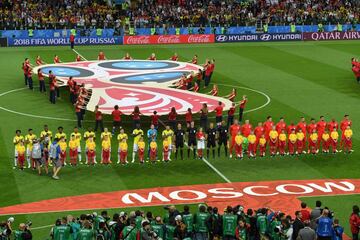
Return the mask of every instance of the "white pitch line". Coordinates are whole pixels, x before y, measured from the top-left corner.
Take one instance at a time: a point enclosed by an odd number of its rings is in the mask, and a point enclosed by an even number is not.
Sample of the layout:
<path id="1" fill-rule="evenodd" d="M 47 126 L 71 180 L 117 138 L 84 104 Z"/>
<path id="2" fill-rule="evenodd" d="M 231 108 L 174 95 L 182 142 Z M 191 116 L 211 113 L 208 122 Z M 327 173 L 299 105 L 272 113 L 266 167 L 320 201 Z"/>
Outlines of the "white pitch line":
<path id="1" fill-rule="evenodd" d="M 55 225 L 53 224 L 49 224 L 51 225 L 47 225 L 36 227 L 32 227 L 31 230 L 37 230 L 47 228 L 52 227 Z"/>
<path id="2" fill-rule="evenodd" d="M 79 53 L 79 52 L 74 49 L 72 49 L 73 51 L 86 61 L 89 61 L 84 57 Z"/>
<path id="3" fill-rule="evenodd" d="M 231 181 L 223 174 L 215 167 L 208 161 L 204 158 L 202 160 L 213 170 L 224 180 L 228 183 L 231 183 Z"/>

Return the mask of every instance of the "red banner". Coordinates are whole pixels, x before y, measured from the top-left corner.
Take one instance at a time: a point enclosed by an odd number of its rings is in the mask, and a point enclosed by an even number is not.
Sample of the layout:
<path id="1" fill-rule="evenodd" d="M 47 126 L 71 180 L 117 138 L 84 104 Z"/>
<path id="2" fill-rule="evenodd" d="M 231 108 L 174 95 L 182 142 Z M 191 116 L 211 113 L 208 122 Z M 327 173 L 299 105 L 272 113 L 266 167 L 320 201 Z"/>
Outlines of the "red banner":
<path id="1" fill-rule="evenodd" d="M 192 35 L 167 35 L 135 36 L 124 36 L 123 44 L 126 45 L 137 45 L 158 44 L 195 44 L 210 43 L 214 43 L 215 41 L 215 35 L 213 34 L 196 34 Z"/>

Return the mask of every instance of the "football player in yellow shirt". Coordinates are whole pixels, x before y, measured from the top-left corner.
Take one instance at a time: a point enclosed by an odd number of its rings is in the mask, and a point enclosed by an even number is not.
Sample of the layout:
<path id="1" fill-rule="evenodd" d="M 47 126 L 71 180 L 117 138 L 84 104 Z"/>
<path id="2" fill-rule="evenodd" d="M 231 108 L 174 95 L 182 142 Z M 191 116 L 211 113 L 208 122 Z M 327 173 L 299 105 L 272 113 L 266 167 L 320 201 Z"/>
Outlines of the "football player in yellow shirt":
<path id="1" fill-rule="evenodd" d="M 350 127 L 351 126 L 347 126 L 344 132 L 344 137 L 346 138 L 342 141 L 344 141 L 343 148 L 344 146 L 344 153 L 349 153 L 353 152 L 352 147 L 352 140 L 353 132 Z"/>
<path id="2" fill-rule="evenodd" d="M 72 131 L 71 136 L 74 136 L 75 138 L 75 140 L 77 144 L 77 157 L 78 159 L 80 164 L 84 164 L 82 162 L 82 158 L 81 151 L 82 153 L 81 146 L 81 142 L 82 136 L 80 132 L 78 131 L 78 127 L 75 127 L 73 133 Z"/>
<path id="3" fill-rule="evenodd" d="M 123 128 L 120 128 L 120 132 L 117 137 L 118 143 L 119 141 L 118 155 L 118 159 L 117 163 L 119 164 L 121 159 L 121 146 L 120 146 L 124 139 L 125 139 L 125 143 L 126 143 L 128 139 L 128 135 L 125 133 Z M 127 152 L 127 149 L 126 150 Z"/>
<path id="4" fill-rule="evenodd" d="M 133 148 L 132 159 L 132 163 L 136 162 L 135 161 L 135 157 L 138 151 L 138 143 L 141 137 L 143 137 L 144 133 L 142 129 L 140 129 L 140 124 L 136 124 L 136 128 L 133 130 L 132 135 L 134 138 Z"/>
<path id="5" fill-rule="evenodd" d="M 67 148 L 67 144 L 64 137 L 61 137 L 59 142 L 58 143 L 59 146 L 61 151 L 60 152 L 60 159 L 63 166 L 64 166 L 68 165 L 66 163 L 66 159 L 67 155 L 66 152 Z"/>
<path id="6" fill-rule="evenodd" d="M 266 152 L 266 144 L 267 142 L 264 134 L 263 133 L 259 139 L 259 152 L 261 157 L 264 157 Z"/>
<path id="7" fill-rule="evenodd" d="M 304 134 L 301 128 L 299 128 L 297 134 L 296 133 L 297 139 L 297 143 L 296 141 L 297 149 L 296 153 L 298 154 L 302 154 L 302 153 L 306 154 L 306 151 L 304 149 L 305 145 L 304 144 L 305 136 L 305 132 Z"/>
<path id="8" fill-rule="evenodd" d="M 139 160 L 142 165 L 144 162 L 145 145 L 145 143 L 143 137 L 141 137 L 138 142 L 138 150 Z"/>
<path id="9" fill-rule="evenodd" d="M 23 142 L 24 142 L 24 138 L 21 134 L 21 130 L 16 130 L 16 134 L 13 139 L 14 149 L 15 149 L 14 152 L 14 165 L 13 169 L 17 168 L 18 165 L 17 164 L 19 160 L 18 159 L 18 153 L 17 146 L 21 145 L 20 144 L 21 141 L 23 146 L 24 145 Z"/>
<path id="10" fill-rule="evenodd" d="M 315 129 L 314 129 L 310 135 L 309 138 L 309 146 L 308 153 L 316 154 L 318 152 L 317 145 L 318 139 L 318 135 Z"/>
<path id="11" fill-rule="evenodd" d="M 84 139 L 86 144 L 85 144 L 86 160 L 87 165 L 88 163 L 88 152 L 87 145 L 89 144 L 87 144 L 89 140 L 89 138 L 92 138 L 93 142 L 95 141 L 96 135 L 94 131 L 93 131 L 91 127 L 89 127 L 87 131 L 84 134 Z M 96 155 L 95 153 L 93 160 L 95 164 L 97 163 L 96 159 Z"/>
<path id="12" fill-rule="evenodd" d="M 111 147 L 111 143 L 109 137 L 109 135 L 104 135 L 102 139 L 102 157 L 101 164 L 106 164 L 106 165 L 111 163 L 110 158 L 111 150 L 110 152 Z"/>
<path id="13" fill-rule="evenodd" d="M 87 156 L 87 163 L 88 165 L 92 165 L 96 164 L 95 160 L 96 152 L 96 145 L 94 141 L 93 137 L 88 137 L 87 142 L 86 140 Z"/>
<path id="14" fill-rule="evenodd" d="M 33 134 L 33 130 L 29 128 L 28 133 L 25 137 L 26 149 L 26 159 L 28 164 L 28 168 L 33 167 L 33 169 L 36 169 L 36 166 L 34 161 L 32 160 L 31 155 L 32 150 L 33 146 L 33 140 L 37 138 L 35 134 Z M 31 159 L 31 164 L 30 162 Z"/>
<path id="15" fill-rule="evenodd" d="M 243 136 L 242 137 L 240 130 L 235 137 L 235 151 L 237 158 L 242 158 L 243 156 L 242 145 L 244 141 Z"/>
<path id="16" fill-rule="evenodd" d="M 270 154 L 272 157 L 276 155 L 278 144 L 278 137 L 279 135 L 275 128 L 275 126 L 273 126 L 269 133 L 269 140 Z"/>
<path id="17" fill-rule="evenodd" d="M 250 135 L 246 138 L 248 138 L 249 145 L 248 146 L 248 156 L 251 157 L 256 157 L 257 148 L 256 147 L 256 141 L 257 141 L 256 137 L 254 133 L 254 131 L 251 131 Z"/>
<path id="18" fill-rule="evenodd" d="M 293 154 L 294 156 L 296 151 L 294 150 L 297 148 L 295 148 L 297 140 L 297 136 L 294 129 L 293 129 L 289 135 L 288 140 L 288 148 L 289 154 L 293 156 Z"/>
<path id="19" fill-rule="evenodd" d="M 76 166 L 77 165 L 78 151 L 78 145 L 79 143 L 77 139 L 76 140 L 76 136 L 73 132 L 70 137 L 69 145 L 69 149 L 70 163 L 72 166 Z"/>
<path id="20" fill-rule="evenodd" d="M 167 139 L 167 141 L 169 145 L 169 149 L 171 152 L 172 148 L 172 144 L 174 135 L 174 131 L 171 129 L 169 125 L 167 125 L 165 129 L 164 131 L 163 129 L 162 135 L 163 139 Z M 169 159 L 170 161 L 170 157 L 169 155 Z"/>
<path id="21" fill-rule="evenodd" d="M 23 170 L 24 169 L 25 155 L 25 147 L 23 141 L 24 140 L 20 140 L 16 145 L 15 148 L 18 164 L 19 169 Z"/>
<path id="22" fill-rule="evenodd" d="M 279 135 L 278 140 L 279 138 L 278 146 L 280 155 L 284 156 L 286 152 L 285 153 L 286 143 L 287 137 L 284 129 L 282 129 Z"/>
<path id="23" fill-rule="evenodd" d="M 157 144 L 155 140 L 153 139 L 150 143 L 150 161 L 153 163 L 155 163 L 157 156 Z M 158 161 L 160 161 L 159 159 Z"/>
<path id="24" fill-rule="evenodd" d="M 119 144 L 119 161 L 122 163 L 120 164 L 124 164 L 128 163 L 127 158 L 128 149 L 127 138 L 122 138 L 120 143 Z"/>
<path id="25" fill-rule="evenodd" d="M 327 153 L 329 152 L 330 140 L 330 136 L 327 130 L 326 129 L 322 135 L 322 151 L 323 153 Z"/>
<path id="26" fill-rule="evenodd" d="M 63 131 L 63 127 L 59 126 L 61 127 L 58 127 L 58 131 L 55 135 L 55 138 L 59 140 L 63 137 L 65 140 L 65 141 L 67 140 L 67 136 L 66 135 Z"/>
<path id="27" fill-rule="evenodd" d="M 42 132 L 41 130 L 40 137 L 42 140 L 48 140 L 46 141 L 50 142 L 52 141 L 52 137 L 53 135 L 51 130 L 49 130 L 48 125 L 44 125 L 44 129 Z M 46 139 L 47 138 L 49 139 Z"/>
<path id="28" fill-rule="evenodd" d="M 336 129 L 334 129 L 336 128 L 332 129 L 331 134 L 330 132 L 331 144 L 333 154 L 336 154 L 334 153 L 338 152 L 337 147 L 339 136 L 339 135 Z"/>

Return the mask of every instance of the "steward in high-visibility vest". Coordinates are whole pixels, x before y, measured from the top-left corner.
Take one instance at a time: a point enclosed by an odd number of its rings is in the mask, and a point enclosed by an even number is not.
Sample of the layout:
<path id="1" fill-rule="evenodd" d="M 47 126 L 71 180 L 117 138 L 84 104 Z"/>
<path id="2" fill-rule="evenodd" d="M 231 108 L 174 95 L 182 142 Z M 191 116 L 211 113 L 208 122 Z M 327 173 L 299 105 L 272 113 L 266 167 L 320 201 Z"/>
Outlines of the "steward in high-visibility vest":
<path id="1" fill-rule="evenodd" d="M 71 29 L 71 31 L 70 29 L 71 35 L 76 36 L 76 30 L 75 29 Z"/>
<path id="2" fill-rule="evenodd" d="M 28 37 L 33 37 L 34 35 L 33 30 L 34 32 L 34 30 L 30 28 L 29 30 L 28 28 Z"/>
<path id="3" fill-rule="evenodd" d="M 296 31 L 296 25 L 293 23 L 291 23 L 290 26 L 290 31 L 291 33 L 295 33 Z"/>
<path id="4" fill-rule="evenodd" d="M 268 33 L 268 24 L 267 23 L 263 25 L 263 31 L 264 33 Z"/>
<path id="5" fill-rule="evenodd" d="M 342 32 L 343 31 L 343 27 L 342 24 L 338 23 L 337 26 L 337 30 L 338 32 Z"/>
<path id="6" fill-rule="evenodd" d="M 176 35 L 180 35 L 180 28 L 177 27 L 175 30 Z"/>
<path id="7" fill-rule="evenodd" d="M 151 35 L 156 35 L 156 28 L 154 27 L 153 26 L 150 30 Z"/>
<path id="8" fill-rule="evenodd" d="M 129 27 L 129 35 L 135 35 L 135 29 L 133 27 Z"/>
<path id="9" fill-rule="evenodd" d="M 324 28 L 322 23 L 319 23 L 318 26 L 318 32 L 324 32 Z"/>
<path id="10" fill-rule="evenodd" d="M 101 38 L 103 31 L 101 28 L 97 28 L 96 30 L 96 34 L 99 38 L 100 36 Z"/>

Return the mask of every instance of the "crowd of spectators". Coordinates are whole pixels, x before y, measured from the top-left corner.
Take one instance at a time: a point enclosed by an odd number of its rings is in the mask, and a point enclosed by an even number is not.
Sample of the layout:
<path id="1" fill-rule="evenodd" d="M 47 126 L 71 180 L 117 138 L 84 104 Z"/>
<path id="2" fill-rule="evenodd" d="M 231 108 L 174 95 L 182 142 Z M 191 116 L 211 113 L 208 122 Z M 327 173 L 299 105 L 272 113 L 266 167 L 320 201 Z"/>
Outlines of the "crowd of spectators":
<path id="1" fill-rule="evenodd" d="M 0 29 L 55 28 L 71 28 L 75 27 L 82 28 L 119 28 L 130 24 L 137 27 L 166 26 L 170 27 L 191 26 L 254 26 L 259 22 L 266 22 L 270 25 L 287 25 L 291 23 L 308 25 L 317 24 L 357 23 L 359 19 L 360 1 L 356 0 L 211 0 L 149 0 L 127 1 L 123 4 L 110 6 L 106 0 L 70 0 L 48 1 L 42 0 L 38 1 L 32 0 L 5 0 L 0 2 Z"/>

